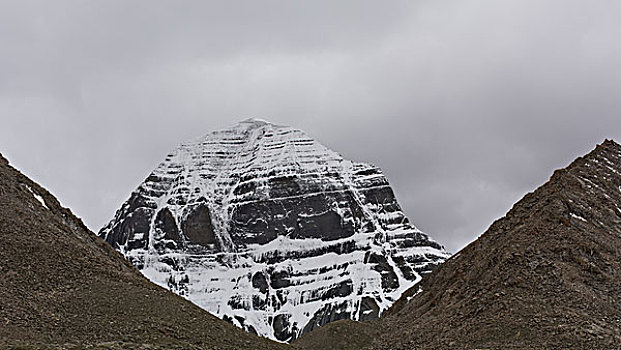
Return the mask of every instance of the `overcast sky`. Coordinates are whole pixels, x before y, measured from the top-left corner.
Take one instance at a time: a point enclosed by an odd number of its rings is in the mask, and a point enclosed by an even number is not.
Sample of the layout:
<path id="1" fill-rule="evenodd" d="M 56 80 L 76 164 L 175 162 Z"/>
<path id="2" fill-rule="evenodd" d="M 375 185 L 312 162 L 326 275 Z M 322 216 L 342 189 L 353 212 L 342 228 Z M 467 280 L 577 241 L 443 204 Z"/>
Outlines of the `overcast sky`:
<path id="1" fill-rule="evenodd" d="M 474 239 L 524 195 L 546 181 L 555 168 L 563 167 L 607 138 L 621 139 L 621 0 L 415 1 L 352 0 L 348 1 L 110 1 L 52 1 L 0 0 L 0 151 L 15 166 L 47 188 L 96 231 L 109 220 L 131 192 L 177 144 L 252 116 L 299 128 L 347 158 L 380 165 L 391 182 L 401 204 L 412 222 L 454 252 Z"/>

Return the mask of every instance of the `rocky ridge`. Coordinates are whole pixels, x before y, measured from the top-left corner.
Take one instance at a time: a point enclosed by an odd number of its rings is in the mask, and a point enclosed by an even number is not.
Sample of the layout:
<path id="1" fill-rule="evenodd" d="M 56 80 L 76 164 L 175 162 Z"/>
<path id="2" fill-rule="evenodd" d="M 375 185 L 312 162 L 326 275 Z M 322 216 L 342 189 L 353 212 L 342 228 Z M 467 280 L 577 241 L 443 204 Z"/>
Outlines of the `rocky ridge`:
<path id="1" fill-rule="evenodd" d="M 181 145 L 168 156 L 131 195 L 99 234 L 151 280 L 187 298 L 208 311 L 250 332 L 281 341 L 288 341 L 325 324 L 339 319 L 370 320 L 379 317 L 401 294 L 449 256 L 442 246 L 411 225 L 399 206 L 386 178 L 378 168 L 368 164 L 351 162 L 320 144 L 301 131 L 255 119 L 249 119 L 230 128 L 214 132 Z"/>

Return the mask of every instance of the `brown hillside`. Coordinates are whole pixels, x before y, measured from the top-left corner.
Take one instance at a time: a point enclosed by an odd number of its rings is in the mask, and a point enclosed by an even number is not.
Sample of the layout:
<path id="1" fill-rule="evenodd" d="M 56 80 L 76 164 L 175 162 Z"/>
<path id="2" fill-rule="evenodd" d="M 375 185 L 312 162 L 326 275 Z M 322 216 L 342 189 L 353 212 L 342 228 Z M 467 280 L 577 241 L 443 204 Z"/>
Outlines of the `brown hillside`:
<path id="1" fill-rule="evenodd" d="M 310 349 L 321 349 L 333 339 L 352 337 L 362 329 L 376 329 L 377 335 L 368 340 L 367 348 L 384 349 L 621 349 L 621 146 L 612 141 L 606 141 L 589 154 L 576 160 L 566 168 L 555 172 L 548 182 L 519 201 L 503 218 L 496 221 L 481 237 L 454 256 L 404 295 L 383 318 L 371 324 L 335 323 L 301 338 L 296 345 Z"/>
<path id="2" fill-rule="evenodd" d="M 62 208 L 51 194 L 10 166 L 0 154 L 0 348 L 13 348 L 19 345 L 25 348 L 48 348 L 65 344 L 69 347 L 82 348 L 94 343 L 99 348 L 152 348 L 255 349 L 280 349 L 284 346 L 248 334 L 205 312 L 193 304 L 149 282 L 120 255 L 92 233 L 67 208 Z M 35 197 L 40 197 L 44 205 Z"/>

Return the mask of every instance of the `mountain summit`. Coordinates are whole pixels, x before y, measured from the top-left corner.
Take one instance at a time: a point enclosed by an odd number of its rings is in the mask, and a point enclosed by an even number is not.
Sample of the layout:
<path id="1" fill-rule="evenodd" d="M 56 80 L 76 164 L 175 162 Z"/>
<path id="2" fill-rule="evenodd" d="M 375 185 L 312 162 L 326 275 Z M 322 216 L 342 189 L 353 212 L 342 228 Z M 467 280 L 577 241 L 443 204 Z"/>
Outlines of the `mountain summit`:
<path id="1" fill-rule="evenodd" d="M 290 341 L 302 334 L 332 321 L 341 319 L 368 320 L 376 318 L 404 292 L 449 256 L 442 246 L 411 225 L 402 211 L 386 178 L 376 166 L 348 161 L 311 138 L 302 131 L 256 119 L 248 119 L 228 129 L 217 131 L 183 144 L 169 154 L 165 159 L 131 195 L 108 224 L 98 234 L 120 251 L 149 279 L 184 296 L 210 312 L 248 331 L 282 341 Z"/>
<path id="2" fill-rule="evenodd" d="M 425 277 L 422 282 L 404 294 L 387 313 L 386 317 L 371 325 L 360 323 L 343 323 L 331 325 L 302 337 L 297 345 L 309 349 L 323 349 L 328 343 L 332 349 L 345 349 L 357 344 L 359 348 L 394 349 L 619 349 L 621 342 L 621 145 L 607 140 L 586 156 L 578 158 L 566 168 L 556 171 L 548 182 L 516 203 L 506 216 L 494 222 L 483 235 Z M 348 346 L 337 346 L 337 341 Z"/>

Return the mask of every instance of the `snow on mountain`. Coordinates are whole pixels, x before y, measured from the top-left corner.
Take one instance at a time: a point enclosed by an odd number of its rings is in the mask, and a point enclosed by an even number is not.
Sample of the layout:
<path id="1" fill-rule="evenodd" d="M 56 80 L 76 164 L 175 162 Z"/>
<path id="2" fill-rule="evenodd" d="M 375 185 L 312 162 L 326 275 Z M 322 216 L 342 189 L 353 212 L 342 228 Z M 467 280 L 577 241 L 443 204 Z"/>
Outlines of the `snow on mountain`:
<path id="1" fill-rule="evenodd" d="M 392 190 L 381 170 L 372 165 L 345 160 L 299 130 L 256 119 L 248 119 L 228 129 L 214 132 L 181 145 L 168 156 L 131 195 L 99 234 L 122 253 L 149 279 L 187 298 L 208 311 L 250 332 L 281 341 L 291 341 L 303 333 L 338 319 L 368 320 L 376 318 L 424 275 L 449 256 L 443 247 L 410 224 L 396 200 Z"/>

